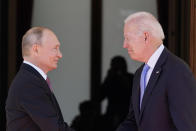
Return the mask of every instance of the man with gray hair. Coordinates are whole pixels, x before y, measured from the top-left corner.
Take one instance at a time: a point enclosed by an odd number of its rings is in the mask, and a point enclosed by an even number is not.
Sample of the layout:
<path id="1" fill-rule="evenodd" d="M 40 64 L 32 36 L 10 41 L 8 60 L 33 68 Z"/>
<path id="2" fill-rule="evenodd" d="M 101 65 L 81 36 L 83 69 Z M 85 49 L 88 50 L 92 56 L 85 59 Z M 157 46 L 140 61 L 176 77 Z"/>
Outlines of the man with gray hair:
<path id="1" fill-rule="evenodd" d="M 24 34 L 22 41 L 22 53 L 24 61 L 23 62 L 9 89 L 8 97 L 6 103 L 6 107 L 7 129 L 9 131 L 50 131 L 72 131 L 64 121 L 60 108 L 56 99 L 53 93 L 51 85 L 47 77 L 47 73 L 52 70 L 57 68 L 58 61 L 62 56 L 60 49 L 60 43 L 57 38 L 55 34 L 49 29 L 44 27 L 33 27 Z"/>
<path id="2" fill-rule="evenodd" d="M 132 91 L 132 98 L 130 104 L 129 113 L 125 121 L 121 123 L 117 130 L 118 131 L 196 131 L 196 81 L 192 73 L 189 68 L 182 60 L 171 53 L 163 44 L 164 34 L 161 26 L 154 16 L 147 12 L 138 12 L 131 15 L 125 20 L 124 31 L 124 43 L 123 47 L 127 49 L 130 56 L 133 59 L 144 63 L 136 72 L 134 77 Z"/>

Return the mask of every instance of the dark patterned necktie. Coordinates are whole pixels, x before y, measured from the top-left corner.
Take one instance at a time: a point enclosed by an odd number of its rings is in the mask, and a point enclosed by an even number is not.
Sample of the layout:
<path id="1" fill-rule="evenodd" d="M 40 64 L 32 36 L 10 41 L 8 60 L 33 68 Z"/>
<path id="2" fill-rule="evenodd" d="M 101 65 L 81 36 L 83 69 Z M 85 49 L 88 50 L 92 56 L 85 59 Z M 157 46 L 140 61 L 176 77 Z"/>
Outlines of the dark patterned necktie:
<path id="1" fill-rule="evenodd" d="M 47 77 L 46 81 L 51 91 L 52 93 L 53 91 L 50 81 L 49 77 Z"/>

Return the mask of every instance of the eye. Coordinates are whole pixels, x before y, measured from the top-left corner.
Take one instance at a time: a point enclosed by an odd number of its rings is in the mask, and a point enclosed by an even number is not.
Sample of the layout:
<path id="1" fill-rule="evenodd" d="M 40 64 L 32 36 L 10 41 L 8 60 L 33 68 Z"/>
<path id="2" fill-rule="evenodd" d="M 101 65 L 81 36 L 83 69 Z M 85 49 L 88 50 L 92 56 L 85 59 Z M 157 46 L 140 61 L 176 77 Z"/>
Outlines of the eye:
<path id="1" fill-rule="evenodd" d="M 55 52 L 57 52 L 58 48 L 56 47 L 55 47 L 51 49 Z"/>

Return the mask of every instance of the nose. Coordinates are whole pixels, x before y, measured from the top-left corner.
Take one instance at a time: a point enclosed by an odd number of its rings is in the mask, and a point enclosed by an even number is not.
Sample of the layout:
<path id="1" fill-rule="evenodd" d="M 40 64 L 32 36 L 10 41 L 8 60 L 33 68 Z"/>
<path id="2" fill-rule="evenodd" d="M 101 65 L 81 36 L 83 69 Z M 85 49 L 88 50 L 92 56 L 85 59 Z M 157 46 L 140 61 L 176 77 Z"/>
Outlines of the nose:
<path id="1" fill-rule="evenodd" d="M 58 50 L 58 57 L 61 58 L 62 58 L 62 54 L 60 50 Z"/>

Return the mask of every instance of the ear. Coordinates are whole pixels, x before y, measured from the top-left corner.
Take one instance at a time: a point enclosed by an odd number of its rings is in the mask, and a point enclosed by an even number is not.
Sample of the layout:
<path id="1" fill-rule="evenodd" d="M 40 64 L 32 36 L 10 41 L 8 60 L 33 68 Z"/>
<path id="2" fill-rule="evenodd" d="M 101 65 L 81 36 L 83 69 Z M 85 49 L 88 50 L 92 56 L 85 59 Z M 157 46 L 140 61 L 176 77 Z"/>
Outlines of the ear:
<path id="1" fill-rule="evenodd" d="M 33 44 L 32 48 L 33 54 L 37 55 L 38 54 L 38 50 L 39 46 L 38 48 L 39 45 L 37 44 Z"/>
<path id="2" fill-rule="evenodd" d="M 149 37 L 150 39 L 149 34 L 148 32 L 144 32 L 144 39 L 145 43 L 148 43 L 149 41 Z"/>

